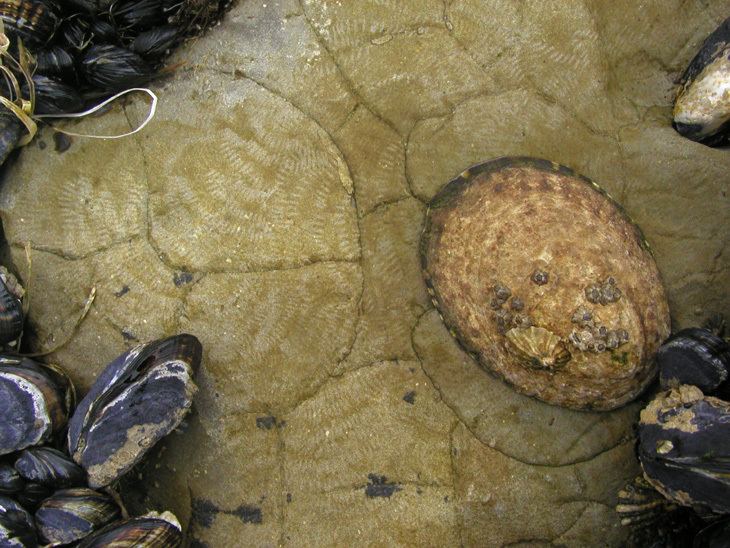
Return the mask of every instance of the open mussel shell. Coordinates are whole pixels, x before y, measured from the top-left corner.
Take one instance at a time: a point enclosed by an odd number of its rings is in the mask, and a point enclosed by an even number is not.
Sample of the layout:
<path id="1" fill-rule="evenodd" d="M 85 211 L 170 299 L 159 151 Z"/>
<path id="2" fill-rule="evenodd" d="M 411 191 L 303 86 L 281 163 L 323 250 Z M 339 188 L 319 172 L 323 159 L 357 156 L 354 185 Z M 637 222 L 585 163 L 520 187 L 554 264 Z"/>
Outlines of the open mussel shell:
<path id="1" fill-rule="evenodd" d="M 638 451 L 644 475 L 653 486 L 666 497 L 684 506 L 693 507 L 703 512 L 730 513 L 730 403 L 704 395 L 696 386 L 683 385 L 657 395 L 640 414 Z"/>
<path id="2" fill-rule="evenodd" d="M 20 505 L 16 502 L 8 497 L 0 495 L 0 546 L 5 547 L 15 547 L 24 548 L 37 546 L 37 537 L 32 516 Z"/>
<path id="3" fill-rule="evenodd" d="M 144 516 L 125 520 L 110 525 L 86 538 L 79 544 L 77 548 L 98 548 L 112 546 L 116 548 L 136 547 L 153 548 L 174 548 L 181 545 L 183 537 L 180 525 L 175 516 L 168 511 L 161 514 L 151 513 Z"/>
<path id="4" fill-rule="evenodd" d="M 700 50 L 691 62 L 682 77 L 682 83 L 675 102 L 673 115 L 675 129 L 683 136 L 712 146 L 726 143 L 730 133 L 730 102 L 727 91 L 730 86 L 730 16 L 706 39 Z"/>
<path id="5" fill-rule="evenodd" d="M 110 496 L 87 488 L 75 488 L 56 491 L 53 495 L 42 502 L 35 514 L 35 523 L 40 537 L 43 542 L 54 545 L 69 544 L 77 541 L 119 518 L 121 514 L 120 509 Z"/>
<path id="6" fill-rule="evenodd" d="M 17 470 L 14 467 L 7 464 L 0 464 L 0 494 L 5 495 L 12 495 L 19 492 L 23 489 L 25 482 L 21 477 Z"/>
<path id="7" fill-rule="evenodd" d="M 73 405 L 73 386 L 70 380 L 60 372 L 41 365 L 29 359 L 8 355 L 0 355 L 0 417 L 4 418 L 0 426 L 0 455 L 8 454 L 49 440 L 54 434 L 59 434 L 66 424 L 70 407 Z"/>
<path id="8" fill-rule="evenodd" d="M 49 447 L 38 447 L 26 449 L 20 452 L 14 466 L 24 480 L 56 488 L 68 487 L 82 485 L 85 480 L 85 471 L 62 452 Z"/>
<path id="9" fill-rule="evenodd" d="M 21 300 L 16 297 L 7 286 L 4 280 L 0 279 L 0 344 L 6 344 L 17 339 L 20 335 L 23 329 L 24 317 Z"/>
<path id="10" fill-rule="evenodd" d="M 153 70 L 139 55 L 124 48 L 108 44 L 90 47 L 84 56 L 82 62 L 82 71 L 89 84 L 105 91 L 115 91 L 136 86 L 150 79 L 153 75 Z"/>
<path id="11" fill-rule="evenodd" d="M 725 389 L 730 372 L 730 344 L 707 329 L 699 328 L 688 328 L 678 332 L 668 339 L 657 351 L 656 359 L 660 372 L 660 382 L 663 389 L 667 389 L 684 384 L 697 386 L 705 395 L 717 395 L 726 400 Z"/>
<path id="12" fill-rule="evenodd" d="M 107 485 L 119 478 L 143 457 L 146 451 L 178 426 L 191 406 L 196 387 L 192 379 L 200 363 L 202 348 L 196 337 L 184 334 L 165 339 L 138 345 L 116 359 L 104 370 L 80 404 L 69 422 L 68 449 L 74 460 L 87 470 L 89 485 L 94 488 Z"/>

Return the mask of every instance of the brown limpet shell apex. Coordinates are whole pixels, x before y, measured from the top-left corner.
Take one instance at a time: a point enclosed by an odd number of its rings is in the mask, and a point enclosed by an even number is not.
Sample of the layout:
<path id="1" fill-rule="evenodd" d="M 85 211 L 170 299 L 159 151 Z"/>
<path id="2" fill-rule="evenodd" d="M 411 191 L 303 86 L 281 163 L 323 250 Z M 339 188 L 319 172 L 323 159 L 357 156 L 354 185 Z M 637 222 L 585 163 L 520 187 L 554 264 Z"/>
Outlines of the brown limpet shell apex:
<path id="1" fill-rule="evenodd" d="M 577 409 L 611 410 L 633 400 L 657 374 L 653 355 L 670 330 L 669 310 L 659 273 L 643 234 L 617 203 L 592 181 L 555 162 L 525 157 L 505 157 L 474 166 L 447 184 L 430 203 L 420 249 L 423 272 L 432 300 L 453 336 L 484 368 L 496 374 L 520 392 L 552 404 Z M 526 329 L 522 338 L 547 331 L 555 335 L 567 352 L 559 366 L 537 367 L 508 341 L 515 338 L 514 329 Z M 496 291 L 508 290 L 524 304 L 518 316 L 494 295 Z M 609 298 L 589 301 L 585 290 L 592 288 L 609 292 Z M 538 271 L 546 274 L 544 284 L 535 283 L 533 274 Z"/>

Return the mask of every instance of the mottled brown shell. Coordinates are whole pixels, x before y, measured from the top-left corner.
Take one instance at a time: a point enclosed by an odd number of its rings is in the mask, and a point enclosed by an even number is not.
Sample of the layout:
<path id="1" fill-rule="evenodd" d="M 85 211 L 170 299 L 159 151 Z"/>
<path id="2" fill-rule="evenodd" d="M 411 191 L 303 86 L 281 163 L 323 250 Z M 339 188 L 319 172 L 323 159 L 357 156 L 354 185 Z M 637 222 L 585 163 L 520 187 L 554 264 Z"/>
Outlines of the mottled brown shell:
<path id="1" fill-rule="evenodd" d="M 659 272 L 640 230 L 614 201 L 593 182 L 563 166 L 543 160 L 521 157 L 501 158 L 471 168 L 445 186 L 431 202 L 421 242 L 422 267 L 431 297 L 453 335 L 481 364 L 521 392 L 553 404 L 580 409 L 610 410 L 631 401 L 650 383 L 656 372 L 652 357 L 669 332 L 668 307 Z M 494 302 L 495 288 L 502 285 L 523 303 L 521 322 L 527 316 L 530 325 L 552 332 L 572 356 L 562 367 L 538 368 L 524 360 L 507 335 L 511 328 L 520 327 L 506 303 Z M 580 350 L 570 338 L 577 325 L 572 320 L 578 309 L 590 309 L 597 329 L 628 334 L 618 347 Z M 585 290 L 607 282 L 615 283 L 617 297 L 603 302 L 589 302 Z M 545 274 L 537 284 L 532 278 L 537 270 Z"/>

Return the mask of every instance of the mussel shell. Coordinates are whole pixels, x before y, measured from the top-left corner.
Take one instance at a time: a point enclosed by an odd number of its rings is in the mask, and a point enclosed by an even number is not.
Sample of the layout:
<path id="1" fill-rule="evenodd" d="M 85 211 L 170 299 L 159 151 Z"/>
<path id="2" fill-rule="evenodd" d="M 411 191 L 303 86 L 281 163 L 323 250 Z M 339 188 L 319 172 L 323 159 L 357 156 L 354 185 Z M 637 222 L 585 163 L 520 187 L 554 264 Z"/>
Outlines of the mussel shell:
<path id="1" fill-rule="evenodd" d="M 656 359 L 660 370 L 660 380 L 661 386 L 664 390 L 683 384 L 696 385 L 705 395 L 715 395 L 719 389 L 722 393 L 723 386 L 730 375 L 730 344 L 707 329 L 699 328 L 688 328 L 678 332 L 668 339 L 657 351 Z"/>
<path id="2" fill-rule="evenodd" d="M 69 77 L 74 75 L 74 59 L 68 51 L 60 46 L 55 45 L 45 49 L 35 52 L 36 66 L 36 74 L 47 76 Z"/>
<path id="3" fill-rule="evenodd" d="M 699 518 L 689 509 L 678 505 L 667 499 L 652 487 L 644 477 L 638 476 L 618 492 L 618 502 L 616 508 L 622 525 L 629 528 L 628 546 L 635 547 L 643 547 L 654 546 L 658 548 L 683 547 L 690 543 L 697 529 Z"/>
<path id="4" fill-rule="evenodd" d="M 37 538 L 32 516 L 23 507 L 13 500 L 7 497 L 0 495 L 0 546 L 5 547 L 33 547 L 37 546 Z"/>
<path id="5" fill-rule="evenodd" d="M 21 301 L 11 293 L 4 281 L 0 278 L 0 344 L 6 344 L 17 339 L 20 335 L 23 329 L 24 317 Z"/>
<path id="6" fill-rule="evenodd" d="M 39 74 L 34 74 L 33 79 L 35 90 L 35 112 L 38 114 L 62 114 L 78 112 L 83 106 L 83 101 L 81 97 L 74 87 L 68 85 L 57 79 Z"/>
<path id="7" fill-rule="evenodd" d="M 168 25 L 151 29 L 141 33 L 136 37 L 131 46 L 132 50 L 143 57 L 158 57 L 164 55 L 175 43 L 179 36 L 179 27 Z"/>
<path id="8" fill-rule="evenodd" d="M 42 541 L 54 545 L 76 542 L 120 517 L 120 510 L 116 503 L 108 495 L 86 488 L 76 488 L 57 491 L 50 497 L 44 500 L 36 511 L 35 516 L 36 527 Z"/>
<path id="9" fill-rule="evenodd" d="M 0 426 L 0 455 L 11 453 L 42 442 L 49 439 L 52 435 L 61 431 L 65 425 L 68 417 L 68 399 L 67 386 L 61 385 L 60 376 L 55 372 L 28 359 L 0 355 L 0 417 L 4 418 Z"/>
<path id="10" fill-rule="evenodd" d="M 183 537 L 180 525 L 174 515 L 169 512 L 165 512 L 160 515 L 154 513 L 139 517 L 116 522 L 87 537 L 79 544 L 77 548 L 98 548 L 112 546 L 118 548 L 141 546 L 145 548 L 174 548 L 181 545 Z"/>
<path id="11" fill-rule="evenodd" d="M 96 380 L 85 398 L 81 401 L 69 422 L 68 449 L 74 460 L 87 471 L 90 487 L 101 487 L 115 481 L 142 458 L 147 450 L 177 427 L 191 406 L 196 387 L 192 378 L 200 363 L 202 349 L 198 339 L 191 335 L 180 335 L 136 346 L 113 361 Z"/>
<path id="12" fill-rule="evenodd" d="M 80 14 L 76 14 L 66 18 L 60 26 L 59 32 L 62 36 L 62 44 L 66 47 L 81 51 L 87 48 L 91 42 L 91 24 L 89 19 Z"/>
<path id="13" fill-rule="evenodd" d="M 162 4 L 160 0 L 126 0 L 112 6 L 112 16 L 117 25 L 121 29 L 134 29 L 138 31 L 150 28 L 158 25 L 164 22 L 164 14 L 162 8 Z"/>
<path id="14" fill-rule="evenodd" d="M 119 38 L 117 32 L 109 22 L 99 19 L 93 19 L 90 24 L 90 30 L 92 37 L 92 43 L 96 44 L 116 42 Z"/>
<path id="15" fill-rule="evenodd" d="M 709 396 L 705 397 L 696 386 L 684 385 L 659 394 L 641 413 L 638 430 L 639 438 L 638 452 L 644 474 L 650 483 L 666 497 L 684 506 L 696 507 L 703 510 L 718 513 L 730 513 L 730 403 Z"/>
<path id="16" fill-rule="evenodd" d="M 7 495 L 12 495 L 21 491 L 25 484 L 24 480 L 21 477 L 18 472 L 14 467 L 7 464 L 0 464 L 0 494 Z"/>
<path id="17" fill-rule="evenodd" d="M 100 45 L 89 48 L 82 61 L 82 70 L 87 81 L 92 85 L 102 90 L 109 91 L 115 91 L 138 85 L 150 79 L 153 74 L 152 68 L 137 54 L 124 48 L 111 45 Z"/>
<path id="18" fill-rule="evenodd" d="M 15 468 L 25 480 L 57 488 L 69 487 L 83 484 L 85 480 L 85 473 L 81 468 L 62 452 L 49 447 L 39 447 L 22 450 L 15 463 Z"/>
<path id="19" fill-rule="evenodd" d="M 687 138 L 713 146 L 725 143 L 730 133 L 730 102 L 727 97 L 727 87 L 730 83 L 730 16 L 706 39 L 681 78 L 682 83 L 674 107 L 674 126 L 677 131 Z"/>
<path id="20" fill-rule="evenodd" d="M 31 511 L 35 509 L 41 502 L 52 494 L 54 490 L 52 487 L 33 482 L 30 482 L 25 484 L 22 491 L 14 495 L 15 499 L 26 508 Z"/>
<path id="21" fill-rule="evenodd" d="M 115 0 L 64 0 L 69 4 L 92 14 L 107 12 Z"/>
<path id="22" fill-rule="evenodd" d="M 59 19 L 54 3 L 47 1 L 17 0 L 0 0 L 0 17 L 3 21 L 5 32 L 11 40 L 13 46 L 19 38 L 24 45 L 33 48 L 46 44 L 51 38 L 59 23 Z"/>
<path id="23" fill-rule="evenodd" d="M 724 517 L 702 529 L 696 536 L 693 544 L 693 548 L 727 548 L 730 544 L 730 517 Z"/>

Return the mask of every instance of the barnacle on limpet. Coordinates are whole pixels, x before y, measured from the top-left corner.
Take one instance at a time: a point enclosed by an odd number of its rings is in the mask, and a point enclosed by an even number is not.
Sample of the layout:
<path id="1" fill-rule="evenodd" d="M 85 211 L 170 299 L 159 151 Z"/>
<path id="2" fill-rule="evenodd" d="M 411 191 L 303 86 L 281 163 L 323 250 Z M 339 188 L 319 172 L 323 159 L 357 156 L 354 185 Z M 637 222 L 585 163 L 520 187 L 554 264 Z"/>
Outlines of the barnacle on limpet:
<path id="1" fill-rule="evenodd" d="M 547 272 L 542 270 L 538 269 L 532 273 L 531 278 L 532 282 L 538 285 L 543 285 L 547 284 L 549 280 L 549 276 Z"/>
<path id="2" fill-rule="evenodd" d="M 560 338 L 550 331 L 541 327 L 516 327 L 507 331 L 506 336 L 516 354 L 530 367 L 552 369 L 562 367 L 571 359 L 571 355 Z"/>

